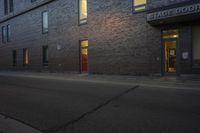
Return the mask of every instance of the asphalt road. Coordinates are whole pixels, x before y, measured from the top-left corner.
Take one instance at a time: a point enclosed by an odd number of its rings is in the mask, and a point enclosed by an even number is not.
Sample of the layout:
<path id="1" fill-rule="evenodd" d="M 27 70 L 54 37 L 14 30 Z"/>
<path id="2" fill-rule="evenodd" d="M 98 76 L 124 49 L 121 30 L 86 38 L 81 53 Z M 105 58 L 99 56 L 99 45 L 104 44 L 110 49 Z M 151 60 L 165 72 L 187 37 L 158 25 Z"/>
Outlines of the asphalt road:
<path id="1" fill-rule="evenodd" d="M 0 76 L 0 115 L 7 116 L 45 133 L 200 133 L 200 90 L 167 88 L 133 86 L 129 85 L 123 85 L 111 83 L 107 83 L 65 80 L 58 80 L 34 78 Z"/>

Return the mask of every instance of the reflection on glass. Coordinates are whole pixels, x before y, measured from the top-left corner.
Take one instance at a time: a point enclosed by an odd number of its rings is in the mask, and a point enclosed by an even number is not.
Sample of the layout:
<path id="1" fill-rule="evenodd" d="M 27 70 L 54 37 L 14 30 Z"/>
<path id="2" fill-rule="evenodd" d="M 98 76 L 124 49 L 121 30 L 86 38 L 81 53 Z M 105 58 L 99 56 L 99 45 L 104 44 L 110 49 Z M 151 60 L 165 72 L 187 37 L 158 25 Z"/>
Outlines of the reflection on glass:
<path id="1" fill-rule="evenodd" d="M 49 32 L 48 31 L 48 12 L 46 11 L 44 12 L 43 13 L 43 33 Z"/>

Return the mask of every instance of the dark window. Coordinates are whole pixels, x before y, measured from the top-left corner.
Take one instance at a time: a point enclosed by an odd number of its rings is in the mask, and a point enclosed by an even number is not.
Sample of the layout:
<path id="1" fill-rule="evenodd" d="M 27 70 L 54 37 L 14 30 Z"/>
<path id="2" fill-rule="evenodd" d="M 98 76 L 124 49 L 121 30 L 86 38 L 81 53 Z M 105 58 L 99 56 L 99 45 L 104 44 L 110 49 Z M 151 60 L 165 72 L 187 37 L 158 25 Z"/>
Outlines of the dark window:
<path id="1" fill-rule="evenodd" d="M 2 28 L 2 43 L 5 43 L 6 41 L 6 27 L 4 25 Z"/>
<path id="2" fill-rule="evenodd" d="M 48 46 L 43 46 L 43 64 L 44 66 L 48 66 Z"/>
<path id="3" fill-rule="evenodd" d="M 4 0 L 4 14 L 7 15 L 8 13 L 8 0 Z"/>
<path id="4" fill-rule="evenodd" d="M 10 27 L 11 29 L 10 25 L 7 25 L 7 41 L 10 42 L 11 34 Z"/>
<path id="5" fill-rule="evenodd" d="M 42 31 L 43 33 L 47 33 L 48 31 L 48 12 L 46 11 L 42 13 Z"/>
<path id="6" fill-rule="evenodd" d="M 79 0 L 79 24 L 82 24 L 87 23 L 87 0 Z"/>
<path id="7" fill-rule="evenodd" d="M 9 8 L 10 12 L 13 12 L 14 8 L 13 7 L 13 0 L 9 0 L 9 4 L 10 10 Z"/>
<path id="8" fill-rule="evenodd" d="M 13 12 L 14 8 L 14 5 L 13 0 L 4 0 L 4 14 L 7 15 L 9 13 Z"/>
<path id="9" fill-rule="evenodd" d="M 37 0 L 31 0 L 31 2 L 35 2 Z"/>
<path id="10" fill-rule="evenodd" d="M 13 55 L 13 66 L 16 66 L 17 64 L 17 51 L 15 50 L 14 49 L 12 53 Z"/>
<path id="11" fill-rule="evenodd" d="M 23 65 L 25 66 L 29 64 L 29 55 L 28 50 L 29 49 L 25 48 L 23 50 Z"/>

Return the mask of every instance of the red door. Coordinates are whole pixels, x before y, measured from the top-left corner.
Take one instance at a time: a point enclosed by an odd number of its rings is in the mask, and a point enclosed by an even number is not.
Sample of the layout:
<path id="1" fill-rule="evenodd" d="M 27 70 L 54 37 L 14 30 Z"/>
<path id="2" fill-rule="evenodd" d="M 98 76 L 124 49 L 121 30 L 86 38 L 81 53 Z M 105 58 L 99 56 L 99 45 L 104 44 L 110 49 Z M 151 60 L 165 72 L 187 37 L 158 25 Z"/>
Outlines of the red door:
<path id="1" fill-rule="evenodd" d="M 80 45 L 81 49 L 81 65 L 82 69 L 81 67 L 82 72 L 88 72 L 88 40 L 85 40 L 83 41 L 80 42 L 81 47 Z"/>
<path id="2" fill-rule="evenodd" d="M 82 48 L 82 72 L 87 72 L 88 70 L 88 61 L 87 48 Z"/>

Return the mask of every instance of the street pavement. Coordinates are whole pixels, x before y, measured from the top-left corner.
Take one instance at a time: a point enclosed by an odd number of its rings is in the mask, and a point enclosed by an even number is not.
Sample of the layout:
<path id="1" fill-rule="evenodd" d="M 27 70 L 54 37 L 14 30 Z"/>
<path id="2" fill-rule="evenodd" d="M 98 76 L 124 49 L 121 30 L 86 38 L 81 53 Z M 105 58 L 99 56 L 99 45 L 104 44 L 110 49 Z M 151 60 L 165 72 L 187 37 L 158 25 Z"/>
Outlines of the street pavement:
<path id="1" fill-rule="evenodd" d="M 115 82 L 100 82 L 96 80 L 69 79 L 56 77 L 52 78 L 47 77 L 22 76 L 0 75 L 0 116 L 6 116 L 8 118 L 19 123 L 23 124 L 31 129 L 28 133 L 35 133 L 36 131 L 46 133 L 199 133 L 200 131 L 200 91 L 197 80 L 194 85 L 188 83 L 184 87 L 184 83 L 178 84 L 173 83 L 169 85 L 165 83 L 160 85 L 150 84 L 140 84 L 132 82 Z M 21 130 L 21 132 L 11 128 L 11 125 L 2 123 L 6 123 L 0 117 L 0 133 L 24 133 L 23 126 L 18 126 Z"/>

